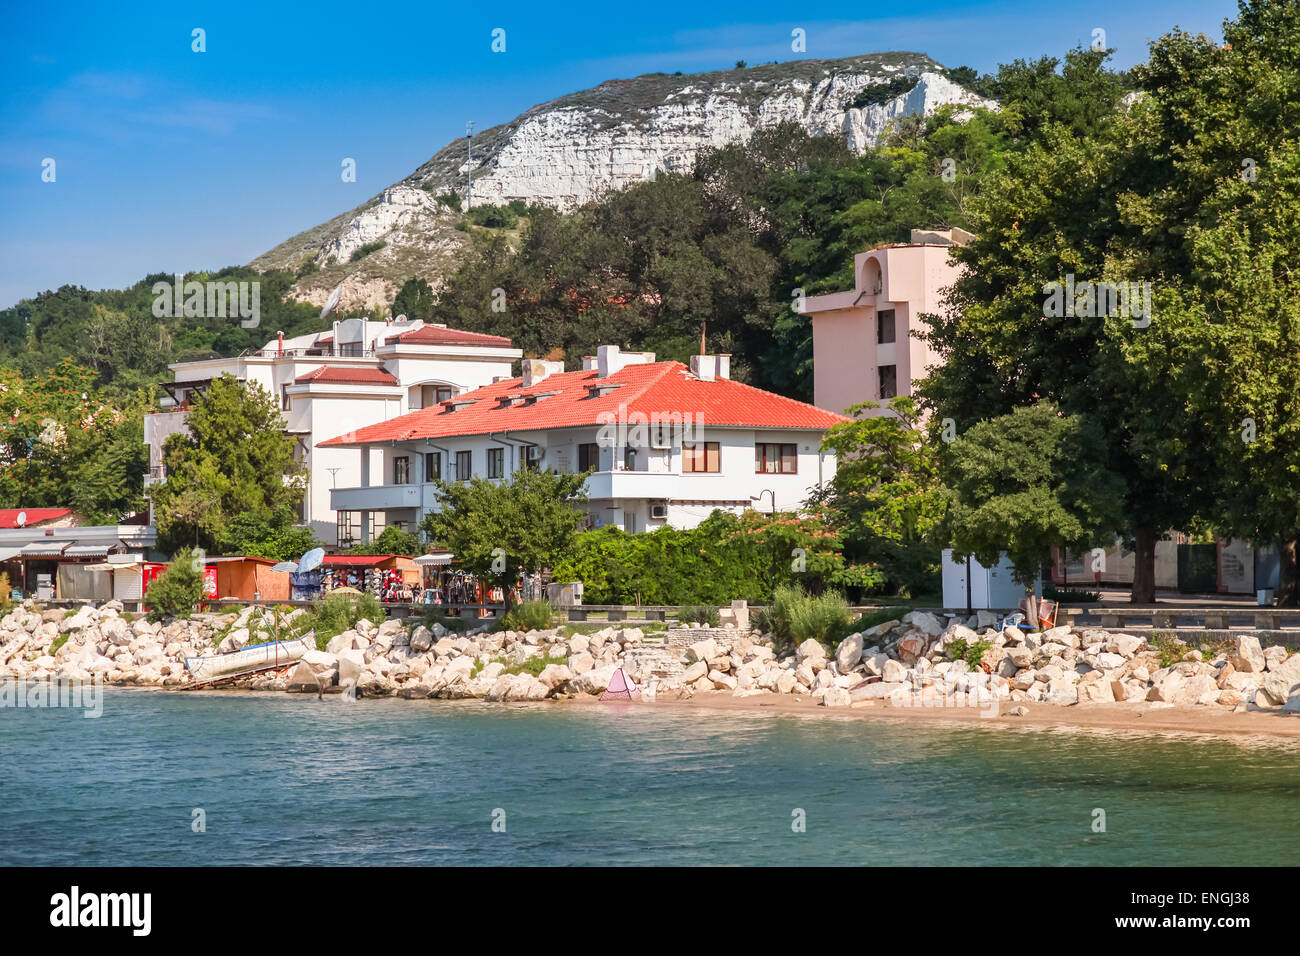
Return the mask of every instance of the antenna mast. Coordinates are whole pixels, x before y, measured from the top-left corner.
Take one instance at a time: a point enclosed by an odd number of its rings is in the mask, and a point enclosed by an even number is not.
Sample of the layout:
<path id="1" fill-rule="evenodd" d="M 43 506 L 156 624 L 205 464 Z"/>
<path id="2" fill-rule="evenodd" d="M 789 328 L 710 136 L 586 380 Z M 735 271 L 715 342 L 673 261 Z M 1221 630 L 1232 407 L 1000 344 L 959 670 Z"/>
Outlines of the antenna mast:
<path id="1" fill-rule="evenodd" d="M 467 210 L 472 206 L 472 131 L 473 121 L 466 123 L 467 136 Z"/>

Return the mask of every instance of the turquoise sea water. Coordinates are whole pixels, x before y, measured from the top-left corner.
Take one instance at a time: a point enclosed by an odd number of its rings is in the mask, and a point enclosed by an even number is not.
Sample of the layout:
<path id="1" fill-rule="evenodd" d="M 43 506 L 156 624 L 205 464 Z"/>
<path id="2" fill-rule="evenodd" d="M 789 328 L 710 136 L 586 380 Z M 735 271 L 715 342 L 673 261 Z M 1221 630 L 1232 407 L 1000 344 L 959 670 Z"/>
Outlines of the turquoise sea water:
<path id="1" fill-rule="evenodd" d="M 585 707 L 389 700 L 355 702 L 280 695 L 166 693 L 108 689 L 100 719 L 83 719 L 79 710 L 0 710 L 0 864 L 925 864 L 1294 865 L 1300 858 L 1300 748 L 1286 743 L 907 724 L 900 721 L 725 714 L 624 704 Z M 1105 810 L 1106 833 L 1093 832 L 1094 808 Z M 192 830 L 196 807 L 206 814 L 206 832 Z M 504 811 L 505 833 L 492 829 L 497 810 Z M 806 832 L 791 829 L 801 809 Z"/>

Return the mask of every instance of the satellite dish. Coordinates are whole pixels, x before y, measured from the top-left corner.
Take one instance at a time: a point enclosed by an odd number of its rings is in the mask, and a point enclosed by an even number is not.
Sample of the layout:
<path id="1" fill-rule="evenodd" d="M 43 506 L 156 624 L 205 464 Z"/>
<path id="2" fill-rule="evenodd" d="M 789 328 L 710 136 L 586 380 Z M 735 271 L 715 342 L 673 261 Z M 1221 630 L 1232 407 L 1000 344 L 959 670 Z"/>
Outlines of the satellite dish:
<path id="1" fill-rule="evenodd" d="M 303 555 L 298 565 L 297 572 L 302 573 L 314 570 L 322 564 L 325 553 L 324 548 L 316 548 Z"/>
<path id="2" fill-rule="evenodd" d="M 19 527 L 23 527 L 27 523 L 28 517 L 26 511 L 20 511 L 16 518 L 16 525 Z"/>
<path id="3" fill-rule="evenodd" d="M 299 567 L 298 563 L 291 561 L 283 561 L 274 565 L 271 570 L 277 572 L 283 572 L 294 573 L 298 572 Z"/>
<path id="4" fill-rule="evenodd" d="M 320 318 L 323 319 L 338 306 L 341 296 L 342 282 L 332 292 L 326 304 L 320 314 Z"/>
<path id="5" fill-rule="evenodd" d="M 408 321 L 408 317 L 404 314 L 400 314 L 402 315 L 397 316 L 394 321 L 398 323 L 403 323 Z"/>

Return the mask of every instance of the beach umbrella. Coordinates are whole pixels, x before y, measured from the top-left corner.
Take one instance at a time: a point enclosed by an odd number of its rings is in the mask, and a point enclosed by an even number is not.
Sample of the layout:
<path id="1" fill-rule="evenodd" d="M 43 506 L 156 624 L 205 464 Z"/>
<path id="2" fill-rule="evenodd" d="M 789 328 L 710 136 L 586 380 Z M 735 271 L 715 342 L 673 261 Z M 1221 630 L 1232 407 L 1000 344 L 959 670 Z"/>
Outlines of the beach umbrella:
<path id="1" fill-rule="evenodd" d="M 323 548 L 317 548 L 309 551 L 303 555 L 298 564 L 298 572 L 307 572 L 315 569 L 321 566 L 325 553 Z"/>
<path id="2" fill-rule="evenodd" d="M 299 566 L 297 562 L 289 561 L 283 561 L 274 565 L 271 570 L 277 572 L 282 572 L 295 573 L 299 571 Z"/>

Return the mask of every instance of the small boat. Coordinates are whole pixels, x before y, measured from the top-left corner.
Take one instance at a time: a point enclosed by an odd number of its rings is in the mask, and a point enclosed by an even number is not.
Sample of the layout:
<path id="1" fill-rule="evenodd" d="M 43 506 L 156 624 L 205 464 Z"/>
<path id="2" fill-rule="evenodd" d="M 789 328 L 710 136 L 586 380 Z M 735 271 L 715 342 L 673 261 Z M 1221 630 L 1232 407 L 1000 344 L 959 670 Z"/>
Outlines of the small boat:
<path id="1" fill-rule="evenodd" d="M 196 682 L 202 683 L 234 677 L 270 668 L 281 667 L 301 659 L 307 651 L 316 649 L 314 634 L 308 634 L 302 638 L 288 641 L 281 641 L 249 646 L 235 652 L 204 657 L 186 658 L 186 667 Z"/>

